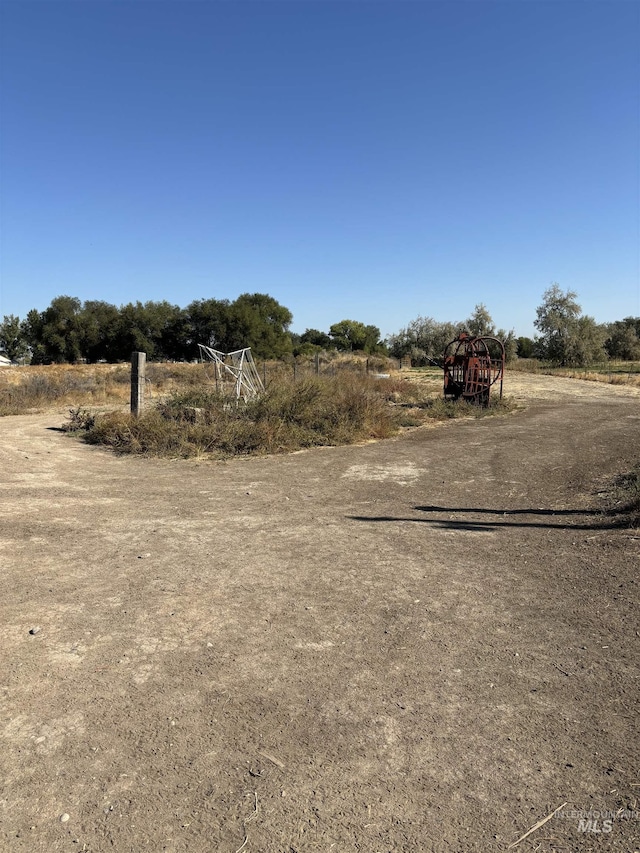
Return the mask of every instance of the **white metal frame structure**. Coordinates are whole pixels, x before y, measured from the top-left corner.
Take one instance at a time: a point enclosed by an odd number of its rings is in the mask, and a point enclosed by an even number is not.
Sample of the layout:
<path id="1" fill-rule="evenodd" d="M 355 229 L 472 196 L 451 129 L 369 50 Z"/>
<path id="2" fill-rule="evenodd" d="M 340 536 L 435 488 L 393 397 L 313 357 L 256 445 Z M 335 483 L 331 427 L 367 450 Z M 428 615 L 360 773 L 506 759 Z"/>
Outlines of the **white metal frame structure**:
<path id="1" fill-rule="evenodd" d="M 200 357 L 203 362 L 210 361 L 214 364 L 216 387 L 219 381 L 224 385 L 227 379 L 233 379 L 233 394 L 237 401 L 241 398 L 245 401 L 256 398 L 264 391 L 264 387 L 251 353 L 250 348 L 246 348 L 228 353 L 224 353 L 202 344 L 198 344 L 200 352 Z"/>

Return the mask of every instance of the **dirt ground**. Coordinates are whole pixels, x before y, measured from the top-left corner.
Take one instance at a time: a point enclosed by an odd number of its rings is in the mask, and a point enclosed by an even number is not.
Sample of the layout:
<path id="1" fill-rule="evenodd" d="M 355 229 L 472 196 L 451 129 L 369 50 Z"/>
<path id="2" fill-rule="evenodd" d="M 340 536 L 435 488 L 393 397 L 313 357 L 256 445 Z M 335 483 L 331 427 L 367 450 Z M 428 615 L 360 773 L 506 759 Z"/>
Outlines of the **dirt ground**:
<path id="1" fill-rule="evenodd" d="M 507 378 L 506 392 L 527 404 L 515 414 L 415 430 L 395 439 L 356 447 L 322 448 L 287 456 L 213 463 L 116 457 L 59 432 L 62 413 L 4 418 L 0 423 L 0 849 L 8 851 L 250 853 L 503 851 L 560 806 L 558 813 L 511 849 L 521 851 L 636 851 L 640 845 L 640 779 L 637 741 L 640 534 L 600 511 L 612 477 L 638 460 L 640 444 L 640 389 L 525 375 Z"/>

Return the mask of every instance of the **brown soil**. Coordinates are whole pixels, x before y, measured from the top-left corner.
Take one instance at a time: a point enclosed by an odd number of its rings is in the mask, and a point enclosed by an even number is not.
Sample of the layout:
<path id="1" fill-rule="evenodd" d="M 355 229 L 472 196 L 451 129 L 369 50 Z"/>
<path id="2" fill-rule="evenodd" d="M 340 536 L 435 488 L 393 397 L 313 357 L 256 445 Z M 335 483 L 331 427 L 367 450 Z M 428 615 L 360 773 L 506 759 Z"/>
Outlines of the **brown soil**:
<path id="1" fill-rule="evenodd" d="M 563 803 L 565 809 L 518 844 L 516 850 L 634 851 L 640 834 L 637 726 L 638 566 L 640 535 L 602 512 L 603 495 L 614 474 L 636 462 L 640 431 L 637 390 L 545 377 L 517 376 L 506 390 L 528 403 L 517 414 L 415 430 L 396 439 L 358 447 L 325 448 L 287 456 L 216 463 L 120 458 L 59 432 L 61 413 L 5 418 L 1 422 L 0 609 L 0 849 L 10 851 L 148 851 L 246 853 L 434 851 L 503 851 Z M 618 812 L 609 825 L 587 811 Z"/>

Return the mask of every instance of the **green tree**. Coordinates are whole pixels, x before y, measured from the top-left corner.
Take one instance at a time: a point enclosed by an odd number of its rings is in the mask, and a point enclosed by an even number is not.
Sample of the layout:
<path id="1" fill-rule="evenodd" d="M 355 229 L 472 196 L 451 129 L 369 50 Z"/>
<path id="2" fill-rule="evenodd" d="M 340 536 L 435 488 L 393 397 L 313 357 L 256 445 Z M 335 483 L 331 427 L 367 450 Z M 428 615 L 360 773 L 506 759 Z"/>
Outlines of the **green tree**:
<path id="1" fill-rule="evenodd" d="M 16 315 L 5 315 L 0 326 L 0 351 L 4 351 L 6 355 L 11 361 L 16 362 L 22 361 L 28 355 L 28 345 L 26 335 L 25 326 Z"/>
<path id="2" fill-rule="evenodd" d="M 536 343 L 541 357 L 563 366 L 583 366 L 603 360 L 606 356 L 604 345 L 606 337 L 606 329 L 590 317 L 581 315 L 581 307 L 576 300 L 578 295 L 569 289 L 564 293 L 556 282 L 543 295 L 543 302 L 536 310 L 537 317 L 534 324 L 541 334 Z"/>
<path id="3" fill-rule="evenodd" d="M 621 321 L 616 321 L 608 326 L 607 337 L 605 344 L 609 357 L 613 359 L 634 361 L 640 359 L 640 338 L 638 334 L 640 327 L 640 318 L 636 318 L 628 317 Z"/>
<path id="4" fill-rule="evenodd" d="M 469 333 L 473 336 L 493 336 L 495 333 L 495 327 L 492 318 L 484 304 L 482 303 L 476 305 L 473 314 L 464 322 Z"/>
<path id="5" fill-rule="evenodd" d="M 43 318 L 41 313 L 36 309 L 31 309 L 27 314 L 26 318 L 23 324 L 24 333 L 31 355 L 31 364 L 44 364 L 46 359 L 44 344 L 42 340 Z"/>
<path id="6" fill-rule="evenodd" d="M 581 313 L 581 307 L 576 301 L 577 293 L 569 290 L 563 292 L 558 284 L 555 283 L 543 293 L 543 302 L 536 310 L 536 319 L 533 324 L 541 333 L 538 343 L 539 350 L 544 358 L 562 365 L 568 364 L 571 337 L 575 335 L 576 322 Z"/>
<path id="7" fill-rule="evenodd" d="M 518 356 L 518 348 L 517 341 L 514 330 L 509 331 L 508 334 L 504 329 L 500 329 L 493 335 L 504 344 L 505 356 L 505 362 L 508 364 L 516 360 Z"/>
<path id="8" fill-rule="evenodd" d="M 445 347 L 459 335 L 465 328 L 465 323 L 439 322 L 430 317 L 423 317 L 419 316 L 406 327 L 396 334 L 389 337 L 387 343 L 390 352 L 394 357 L 399 358 L 409 355 L 415 364 L 427 363 L 429 359 L 438 360 L 442 358 Z"/>
<path id="9" fill-rule="evenodd" d="M 347 319 L 332 325 L 329 330 L 329 336 L 337 350 L 344 351 L 362 351 L 369 354 L 375 353 L 384 347 L 380 339 L 380 330 L 375 326 L 365 324 L 361 322 Z"/>
<path id="10" fill-rule="evenodd" d="M 335 349 L 335 346 L 328 334 L 315 329 L 308 329 L 300 335 L 293 333 L 291 334 L 294 356 L 310 356 L 322 351 Z"/>
<path id="11" fill-rule="evenodd" d="M 157 348 L 157 357 L 168 361 L 181 361 L 186 359 L 190 353 L 188 345 L 190 327 L 187 312 L 178 306 L 163 301 L 159 303 L 153 303 L 153 315 L 158 343 Z"/>
<path id="12" fill-rule="evenodd" d="M 324 332 L 314 329 L 307 329 L 300 337 L 300 344 L 310 344 L 321 349 L 328 349 L 333 347 L 334 343 L 329 335 Z"/>
<path id="13" fill-rule="evenodd" d="M 86 301 L 82 308 L 79 320 L 81 332 L 81 347 L 84 358 L 91 364 L 101 360 L 110 361 L 117 361 L 120 357 L 125 358 L 116 349 L 117 338 L 120 318 L 119 309 L 114 305 L 101 301 Z"/>
<path id="14" fill-rule="evenodd" d="M 289 328 L 293 318 L 291 312 L 267 294 L 254 294 L 241 294 L 229 307 L 229 323 L 225 351 L 230 351 L 247 347 L 251 347 L 253 355 L 259 358 L 271 358 L 276 359 L 292 353 L 292 343 Z"/>
<path id="15" fill-rule="evenodd" d="M 114 346 L 114 352 L 119 360 L 128 360 L 134 351 L 145 352 L 148 360 L 178 360 L 184 357 L 187 349 L 188 331 L 188 320 L 185 312 L 180 308 L 165 301 L 158 302 L 150 301 L 143 303 L 139 302 L 126 304 L 121 308 Z"/>
<path id="16" fill-rule="evenodd" d="M 188 322 L 188 334 L 187 345 L 189 358 L 199 357 L 198 344 L 202 344 L 221 351 L 226 351 L 227 341 L 229 337 L 229 327 L 230 321 L 229 310 L 230 304 L 228 300 L 211 299 L 193 301 L 186 309 L 186 314 Z"/>
<path id="17" fill-rule="evenodd" d="M 374 325 L 369 324 L 365 326 L 365 340 L 364 351 L 368 354 L 379 354 L 387 355 L 387 351 L 386 344 L 381 339 L 380 329 Z"/>
<path id="18" fill-rule="evenodd" d="M 517 356 L 520 358 L 527 358 L 525 359 L 533 358 L 535 354 L 535 343 L 533 339 L 522 336 L 517 338 L 516 345 L 517 343 Z"/>
<path id="19" fill-rule="evenodd" d="M 144 304 L 138 301 L 134 303 L 129 303 L 120 307 L 118 326 L 114 343 L 114 351 L 117 360 L 128 360 L 133 352 L 145 352 L 148 360 L 153 360 L 156 355 L 156 346 L 152 330 L 150 328 Z"/>
<path id="20" fill-rule="evenodd" d="M 604 362 L 607 358 L 605 343 L 608 331 L 604 325 L 598 324 L 591 316 L 580 316 L 575 322 L 567 343 L 566 364 L 572 366 L 586 366 L 591 364 Z"/>
<path id="21" fill-rule="evenodd" d="M 76 362 L 82 358 L 82 336 L 80 316 L 81 302 L 76 297 L 60 296 L 54 298 L 47 309 L 41 313 L 34 309 L 28 313 L 24 328 L 27 339 L 32 352 L 32 363 L 38 364 Z"/>

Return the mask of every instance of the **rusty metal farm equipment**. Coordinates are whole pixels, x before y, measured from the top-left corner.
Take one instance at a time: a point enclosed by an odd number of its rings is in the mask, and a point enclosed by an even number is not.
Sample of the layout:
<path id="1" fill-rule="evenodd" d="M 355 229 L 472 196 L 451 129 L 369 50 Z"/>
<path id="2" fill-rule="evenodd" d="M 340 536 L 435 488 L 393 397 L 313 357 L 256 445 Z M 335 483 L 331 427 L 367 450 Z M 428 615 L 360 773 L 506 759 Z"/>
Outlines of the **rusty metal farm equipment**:
<path id="1" fill-rule="evenodd" d="M 501 399 L 505 361 L 505 352 L 503 343 L 496 338 L 488 336 L 473 337 L 464 333 L 446 346 L 443 359 L 444 379 L 444 393 L 445 399 L 457 400 L 462 399 L 470 403 L 485 407 L 489 405 L 492 386 L 497 386 Z"/>

